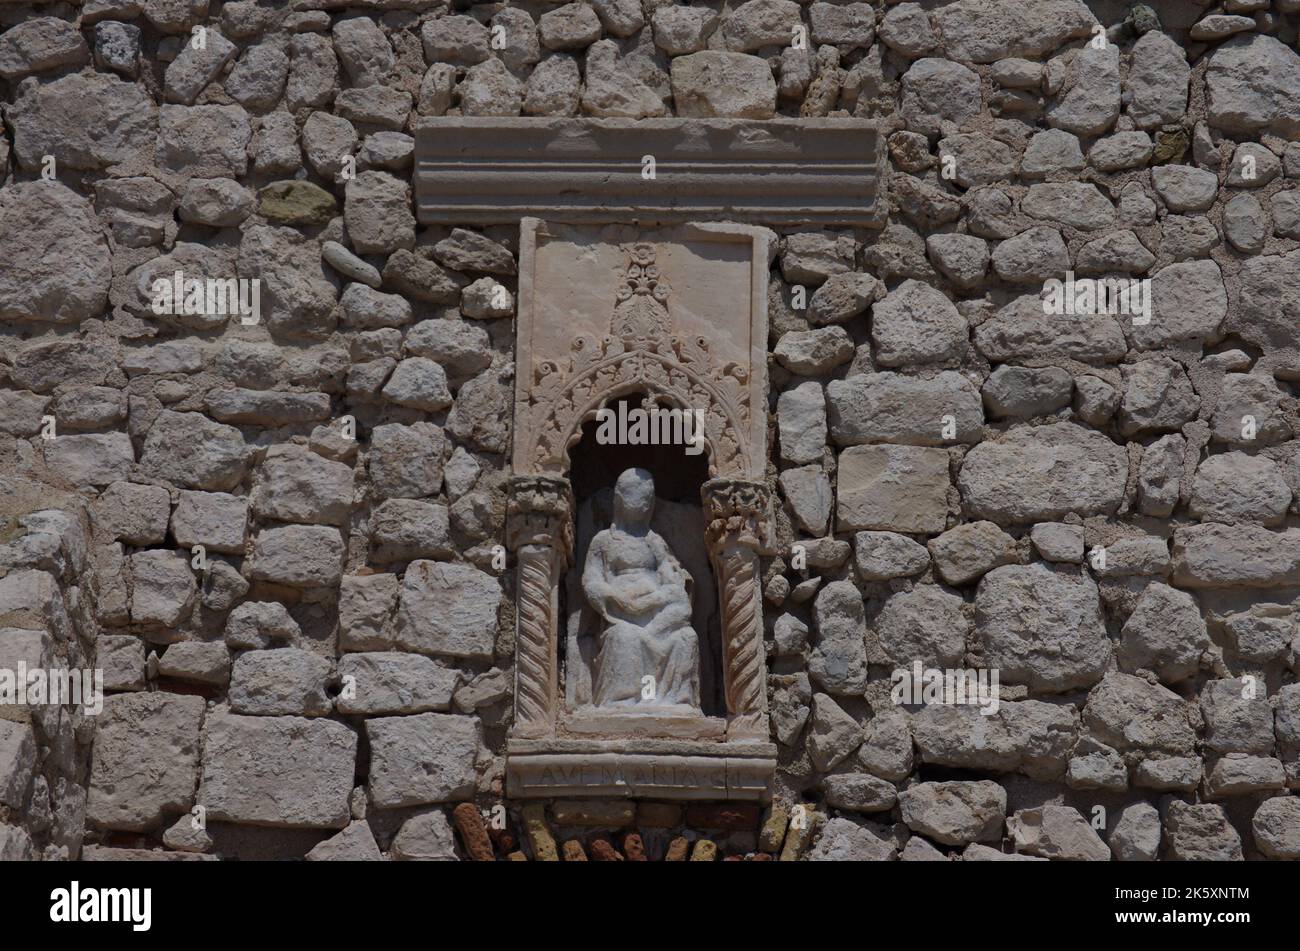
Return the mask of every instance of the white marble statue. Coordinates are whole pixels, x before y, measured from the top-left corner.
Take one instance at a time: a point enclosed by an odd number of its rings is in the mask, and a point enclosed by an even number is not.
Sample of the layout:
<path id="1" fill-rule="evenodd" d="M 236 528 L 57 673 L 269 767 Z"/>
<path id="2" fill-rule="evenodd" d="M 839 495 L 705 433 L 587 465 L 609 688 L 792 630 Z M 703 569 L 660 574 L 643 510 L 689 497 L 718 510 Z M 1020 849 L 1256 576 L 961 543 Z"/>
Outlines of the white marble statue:
<path id="1" fill-rule="evenodd" d="M 635 467 L 624 471 L 616 480 L 613 525 L 597 534 L 588 548 L 581 583 L 588 602 L 604 621 L 594 666 L 593 700 L 596 707 L 682 707 L 699 714 L 699 640 L 691 625 L 690 578 L 662 537 L 650 528 L 655 496 L 651 473 Z"/>

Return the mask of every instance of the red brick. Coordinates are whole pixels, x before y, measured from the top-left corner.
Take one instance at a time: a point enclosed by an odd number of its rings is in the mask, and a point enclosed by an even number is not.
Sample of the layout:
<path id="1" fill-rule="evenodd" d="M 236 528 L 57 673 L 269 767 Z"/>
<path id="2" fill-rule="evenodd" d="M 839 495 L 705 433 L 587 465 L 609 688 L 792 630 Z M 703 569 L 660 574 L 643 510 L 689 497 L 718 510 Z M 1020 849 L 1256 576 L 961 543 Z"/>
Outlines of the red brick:
<path id="1" fill-rule="evenodd" d="M 484 820 L 474 804 L 466 802 L 456 806 L 452 813 L 454 822 L 466 852 L 472 861 L 494 861 L 495 857 Z"/>

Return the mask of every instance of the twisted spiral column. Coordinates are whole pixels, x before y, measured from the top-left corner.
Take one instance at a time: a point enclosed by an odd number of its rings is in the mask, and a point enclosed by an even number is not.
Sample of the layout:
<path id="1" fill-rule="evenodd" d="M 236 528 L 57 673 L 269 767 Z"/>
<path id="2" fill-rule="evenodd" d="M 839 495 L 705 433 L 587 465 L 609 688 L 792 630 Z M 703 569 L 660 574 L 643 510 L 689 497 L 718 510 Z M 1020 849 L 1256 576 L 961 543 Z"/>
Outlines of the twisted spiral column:
<path id="1" fill-rule="evenodd" d="M 757 556 L 752 549 L 738 545 L 728 545 L 716 561 L 721 581 L 725 663 L 727 668 L 726 701 L 729 712 L 739 714 L 759 711 L 766 708 L 766 693 L 763 678 L 764 669 L 761 633 L 761 617 L 757 596 Z"/>
<path id="2" fill-rule="evenodd" d="M 767 737 L 766 669 L 762 643 L 761 593 L 758 581 L 758 550 L 766 527 L 767 489 L 761 483 L 727 479 L 714 479 L 705 484 L 702 493 L 709 521 L 705 539 L 719 584 L 726 702 L 729 720 L 729 733 Z"/>
<path id="3" fill-rule="evenodd" d="M 558 559 L 554 547 L 549 545 L 526 545 L 518 549 L 518 593 L 517 600 L 515 724 L 518 729 L 529 731 L 542 728 L 551 721 L 556 699 L 557 645 L 553 636 L 555 613 L 554 591 Z"/>
<path id="4" fill-rule="evenodd" d="M 570 488 L 566 480 L 549 477 L 521 477 L 512 482 L 508 518 L 508 541 L 517 554 L 515 733 L 523 735 L 542 735 L 553 730 L 557 709 L 558 683 L 558 585 L 561 571 L 570 556 L 572 545 Z"/>

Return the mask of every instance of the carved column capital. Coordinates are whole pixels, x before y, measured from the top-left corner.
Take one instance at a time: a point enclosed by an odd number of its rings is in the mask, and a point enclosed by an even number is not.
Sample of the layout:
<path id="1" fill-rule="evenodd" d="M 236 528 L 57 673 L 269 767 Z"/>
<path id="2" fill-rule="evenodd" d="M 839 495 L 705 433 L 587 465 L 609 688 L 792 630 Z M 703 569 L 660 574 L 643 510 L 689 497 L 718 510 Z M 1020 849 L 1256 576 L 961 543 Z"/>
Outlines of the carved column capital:
<path id="1" fill-rule="evenodd" d="M 553 547 L 566 561 L 572 550 L 572 520 L 573 504 L 572 491 L 568 480 L 550 476 L 517 476 L 511 482 L 507 513 L 507 542 L 510 548 L 517 551 L 527 545 L 544 545 Z"/>
<path id="2" fill-rule="evenodd" d="M 724 545 L 738 545 L 757 550 L 766 534 L 770 506 L 769 491 L 765 483 L 729 478 L 716 478 L 706 482 L 701 489 L 707 522 L 706 537 L 710 550 L 716 554 Z"/>

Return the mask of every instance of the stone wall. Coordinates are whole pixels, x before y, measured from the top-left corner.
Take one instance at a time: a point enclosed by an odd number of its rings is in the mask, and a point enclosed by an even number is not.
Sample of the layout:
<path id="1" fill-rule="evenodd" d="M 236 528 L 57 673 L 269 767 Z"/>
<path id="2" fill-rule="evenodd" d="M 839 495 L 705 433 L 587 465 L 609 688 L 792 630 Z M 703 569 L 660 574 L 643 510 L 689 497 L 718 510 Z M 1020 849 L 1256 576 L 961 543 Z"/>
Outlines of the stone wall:
<path id="1" fill-rule="evenodd" d="M 75 498 L 63 497 L 64 508 L 29 510 L 6 528 L 0 554 L 6 572 L 0 579 L 0 668 L 8 673 L 23 670 L 82 670 L 93 666 L 98 626 L 92 612 L 97 579 L 89 563 L 87 520 L 83 505 Z M 34 705 L 0 705 L 0 862 L 33 858 L 67 858 L 78 855 L 84 834 L 86 793 L 97 703 L 75 703 L 83 694 L 56 696 L 47 689 Z M 108 638 L 98 641 L 101 659 L 117 648 L 143 655 L 143 648 L 135 637 Z M 143 677 L 136 683 L 103 684 L 104 689 L 142 689 Z M 6 504 L 20 500 L 19 493 L 6 494 Z M 47 491 L 42 502 L 51 502 Z"/>
<path id="2" fill-rule="evenodd" d="M 97 717 L 69 707 L 0 713 L 0 856 L 15 857 L 577 858 L 767 856 L 772 858 L 1300 858 L 1300 425 L 1300 72 L 1298 0 L 1154 3 L 994 0 L 906 3 L 592 1 L 448 5 L 446 0 L 299 0 L 292 4 L 187 0 L 0 3 L 0 657 L 102 667 L 109 694 Z M 518 228 L 416 227 L 410 188 L 414 121 L 439 114 L 626 117 L 856 116 L 878 121 L 889 145 L 884 230 L 783 228 L 770 279 L 771 480 L 779 500 L 777 553 L 764 561 L 770 709 L 781 758 L 773 808 L 610 802 L 503 803 L 503 759 L 513 686 L 514 567 L 499 570 L 510 440 Z M 891 672 L 912 665 L 999 670 L 1000 709 L 891 703 Z M 1150 279 L 1150 314 L 1045 314 L 1039 295 L 1065 277 Z M 159 314 L 153 282 L 181 270 L 186 278 L 261 280 L 257 321 L 194 307 Z"/>

